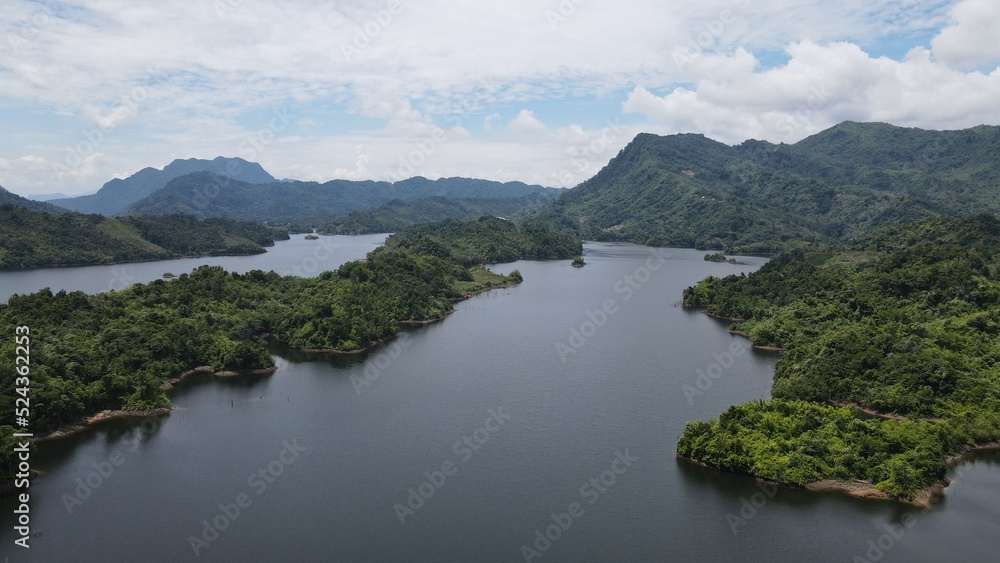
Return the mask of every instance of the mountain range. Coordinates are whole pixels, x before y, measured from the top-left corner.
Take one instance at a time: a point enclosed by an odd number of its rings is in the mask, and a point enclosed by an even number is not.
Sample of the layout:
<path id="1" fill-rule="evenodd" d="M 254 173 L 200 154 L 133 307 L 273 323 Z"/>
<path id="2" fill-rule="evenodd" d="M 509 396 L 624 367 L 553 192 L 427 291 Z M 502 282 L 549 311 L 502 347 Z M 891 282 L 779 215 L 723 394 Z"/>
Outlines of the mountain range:
<path id="1" fill-rule="evenodd" d="M 70 210 L 85 213 L 95 213 L 111 217 L 119 213 L 129 206 L 165 187 L 173 179 L 196 172 L 211 172 L 236 181 L 251 183 L 262 183 L 277 181 L 259 165 L 240 158 L 218 157 L 212 160 L 194 159 L 181 159 L 175 160 L 161 170 L 148 167 L 124 179 L 112 179 L 94 194 L 70 198 L 49 200 L 51 203 Z"/>
<path id="2" fill-rule="evenodd" d="M 640 134 L 594 177 L 547 204 L 542 214 L 573 226 L 585 239 L 609 241 L 619 240 L 661 246 L 720 248 L 732 252 L 775 252 L 796 241 L 827 242 L 853 240 L 881 226 L 901 224 L 933 214 L 964 216 L 982 212 L 1000 213 L 1000 127 L 983 126 L 957 131 L 931 131 L 873 123 L 845 122 L 794 144 L 774 144 L 753 139 L 732 147 L 695 134 L 663 136 Z"/>

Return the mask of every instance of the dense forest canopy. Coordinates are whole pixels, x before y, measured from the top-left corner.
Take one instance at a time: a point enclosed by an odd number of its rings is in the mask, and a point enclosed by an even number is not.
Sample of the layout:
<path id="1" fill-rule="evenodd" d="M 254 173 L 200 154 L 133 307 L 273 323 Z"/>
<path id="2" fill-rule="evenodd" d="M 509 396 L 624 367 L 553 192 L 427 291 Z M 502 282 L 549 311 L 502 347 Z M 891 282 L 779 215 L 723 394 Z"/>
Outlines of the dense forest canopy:
<path id="1" fill-rule="evenodd" d="M 51 214 L 8 205 L 0 205 L 0 269 L 115 263 L 213 254 L 224 255 L 259 254 L 276 241 L 288 239 L 287 231 L 253 223 L 219 219 L 198 220 L 190 216 L 175 215 L 156 217 L 139 216 L 111 219 L 98 215 L 71 213 Z"/>
<path id="2" fill-rule="evenodd" d="M 393 200 L 375 209 L 356 211 L 338 218 L 322 218 L 292 222 L 292 230 L 298 232 L 310 231 L 314 228 L 325 234 L 352 234 L 392 233 L 413 225 L 452 219 L 464 221 L 475 219 L 485 215 L 500 216 L 510 219 L 519 217 L 549 201 L 556 196 L 556 192 L 541 192 L 522 197 L 506 199 L 496 198 L 449 198 L 442 196 L 434 196 L 414 201 Z"/>
<path id="3" fill-rule="evenodd" d="M 1000 221 L 991 215 L 980 215 L 965 219 L 933 217 L 908 225 L 879 231 L 850 246 L 783 253 L 750 276 L 711 277 L 684 292 L 685 305 L 704 307 L 713 314 L 739 319 L 732 328 L 747 335 L 755 345 L 788 349 L 777 364 L 771 401 L 735 406 L 714 421 L 689 423 L 678 445 L 679 453 L 715 466 L 796 484 L 831 478 L 867 480 L 891 495 L 908 498 L 945 477 L 945 457 L 958 453 L 966 446 L 1000 440 Z M 851 405 L 901 419 L 863 418 Z"/>
<path id="4" fill-rule="evenodd" d="M 544 216 L 569 218 L 584 238 L 591 240 L 620 240 L 653 245 L 722 249 L 734 253 L 773 252 L 789 249 L 807 242 L 832 243 L 854 241 L 880 227 L 899 225 L 933 215 L 967 216 L 983 212 L 1000 214 L 1000 162 L 995 158 L 1000 150 L 1000 127 L 982 126 L 960 131 L 926 131 L 882 124 L 846 122 L 791 145 L 752 140 L 732 147 L 692 133 L 665 137 L 641 133 L 598 174 L 545 206 Z"/>
<path id="5" fill-rule="evenodd" d="M 386 239 L 386 246 L 390 248 L 407 248 L 423 254 L 433 255 L 467 265 L 486 263 L 507 262 L 519 259 L 548 259 L 571 258 L 581 254 L 582 242 L 571 232 L 559 229 L 552 224 L 535 220 L 526 221 L 519 226 L 512 221 L 496 217 L 485 216 L 473 221 L 446 220 L 437 223 L 413 225 Z"/>

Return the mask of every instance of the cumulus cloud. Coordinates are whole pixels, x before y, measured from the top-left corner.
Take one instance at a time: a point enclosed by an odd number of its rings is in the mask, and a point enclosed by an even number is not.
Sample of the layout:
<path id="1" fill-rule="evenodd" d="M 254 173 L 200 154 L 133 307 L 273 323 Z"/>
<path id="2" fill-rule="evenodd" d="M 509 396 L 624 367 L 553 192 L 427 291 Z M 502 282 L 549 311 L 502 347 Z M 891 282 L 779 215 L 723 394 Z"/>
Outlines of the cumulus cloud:
<path id="1" fill-rule="evenodd" d="M 874 119 L 926 127 L 957 127 L 999 121 L 988 105 L 996 98 L 997 9 L 991 0 L 843 0 L 717 0 L 695 3 L 680 0 L 633 0 L 626 10 L 616 3 L 513 0 L 504 3 L 404 2 L 390 14 L 386 0 L 317 3 L 310 0 L 193 3 L 183 0 L 123 3 L 103 0 L 65 0 L 58 11 L 30 0 L 5 0 L 0 37 L 14 38 L 16 45 L 0 59 L 0 119 L 6 124 L 0 155 L 11 163 L 28 154 L 45 158 L 50 165 L 6 180 L 26 186 L 45 185 L 44 191 L 91 191 L 106 180 L 100 174 L 166 164 L 173 158 L 240 154 L 245 142 L 266 128 L 273 110 L 288 111 L 299 130 L 277 132 L 280 141 L 255 151 L 255 158 L 277 176 L 322 180 L 334 177 L 383 176 L 427 140 L 445 134 L 419 167 L 422 175 L 464 175 L 571 185 L 599 167 L 638 130 L 666 133 L 694 131 L 735 142 L 751 136 L 790 141 L 843 119 Z M 560 108 L 580 100 L 601 100 L 632 114 L 635 120 L 600 151 L 585 149 L 606 133 L 602 116 L 566 116 Z M 102 130 L 100 159 L 88 153 L 70 172 L 53 168 L 96 127 Z M 888 35 L 901 43 L 932 35 L 942 30 L 930 45 L 912 44 L 913 51 L 898 60 L 872 54 Z M 60 116 L 65 122 L 28 121 L 21 117 L 30 112 Z M 362 167 L 355 149 L 363 144 L 369 159 Z M 481 122 L 486 135 L 473 134 L 465 127 Z M 499 118 L 521 110 L 504 128 Z"/>
<path id="2" fill-rule="evenodd" d="M 531 110 L 526 109 L 522 109 L 515 118 L 508 123 L 508 128 L 511 132 L 519 134 L 537 134 L 545 132 L 547 128 L 544 123 L 537 118 Z"/>
<path id="3" fill-rule="evenodd" d="M 1000 43 L 997 38 L 1000 34 L 1000 5 L 994 0 L 961 0 L 948 12 L 952 23 L 940 33 L 932 42 L 932 47 L 935 58 L 953 67 L 963 69 L 977 69 L 986 66 L 996 66 L 1000 61 Z"/>
<path id="4" fill-rule="evenodd" d="M 698 132 L 726 142 L 737 142 L 750 138 L 778 141 L 795 141 L 845 120 L 876 121 L 929 128 L 962 128 L 996 121 L 995 101 L 1000 94 L 1000 69 L 988 74 L 960 71 L 932 60 L 928 50 L 916 47 L 901 61 L 869 55 L 852 43 L 820 44 L 801 42 L 789 46 L 787 64 L 761 71 L 751 55 L 743 51 L 730 55 L 703 56 L 692 64 L 692 72 L 698 74 L 695 87 L 677 87 L 660 97 L 641 84 L 633 90 L 623 104 L 623 111 L 644 115 L 658 124 L 660 130 L 675 132 Z"/>

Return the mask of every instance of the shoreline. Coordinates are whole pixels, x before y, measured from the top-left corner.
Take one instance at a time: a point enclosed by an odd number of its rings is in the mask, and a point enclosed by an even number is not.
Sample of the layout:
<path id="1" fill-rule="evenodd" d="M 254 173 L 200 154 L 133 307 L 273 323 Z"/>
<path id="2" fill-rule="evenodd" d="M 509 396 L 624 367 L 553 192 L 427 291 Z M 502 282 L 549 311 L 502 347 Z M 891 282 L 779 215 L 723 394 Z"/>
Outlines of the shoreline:
<path id="1" fill-rule="evenodd" d="M 772 480 L 756 475 L 734 471 L 724 468 L 716 467 L 699 460 L 675 453 L 676 458 L 704 468 L 746 476 L 761 482 L 786 488 L 803 490 L 813 493 L 838 493 L 860 499 L 894 502 L 923 509 L 931 509 L 943 500 L 946 488 L 953 481 L 947 477 L 920 491 L 913 499 L 897 498 L 889 495 L 873 486 L 870 482 L 858 479 L 847 481 L 832 479 L 825 479 L 800 485 Z M 951 470 L 965 463 L 976 453 L 991 451 L 1000 451 L 1000 442 L 990 442 L 966 447 L 955 455 L 944 459 Z"/>
<path id="2" fill-rule="evenodd" d="M 104 410 L 92 415 L 87 416 L 75 422 L 60 427 L 44 435 L 33 438 L 31 442 L 40 442 L 63 438 L 80 432 L 96 424 L 109 420 L 131 418 L 145 418 L 168 415 L 177 408 L 173 405 L 144 411 Z"/>
<path id="3" fill-rule="evenodd" d="M 356 350 L 351 350 L 302 348 L 284 344 L 288 348 L 301 353 L 309 355 L 336 354 L 341 355 L 355 355 L 368 352 L 382 344 L 389 342 L 401 336 L 404 332 L 400 331 L 382 338 Z M 454 298 L 448 298 L 449 303 L 459 303 L 480 294 L 499 289 L 507 289 L 519 286 L 518 282 L 507 285 L 486 287 Z M 397 321 L 398 326 L 423 326 L 441 322 L 458 310 L 452 308 L 444 313 L 441 317 L 419 320 L 407 320 Z M 275 337 L 275 335 L 261 335 Z"/>
<path id="4" fill-rule="evenodd" d="M 62 426 L 44 435 L 32 438 L 32 443 L 61 439 L 83 431 L 95 425 L 108 420 L 134 418 L 144 418 L 166 416 L 179 408 L 171 405 L 143 411 L 132 411 L 107 409 L 91 415 L 87 415 L 74 422 Z M 214 371 L 210 366 L 199 366 L 188 370 L 168 379 L 158 388 L 167 393 L 177 384 L 196 374 L 210 374 L 216 377 L 226 378 L 250 375 L 262 375 L 276 372 L 278 368 L 276 364 L 265 368 Z M 371 350 L 402 335 L 402 331 L 378 340 L 361 349 L 349 351 L 304 349 L 289 346 L 289 348 L 307 354 L 357 354 Z M 496 289 L 505 289 L 518 286 L 519 282 L 507 285 L 486 287 L 448 300 L 452 302 L 460 302 Z M 458 310 L 452 308 L 438 318 L 419 320 L 398 321 L 397 324 L 406 326 L 431 324 L 442 321 Z M 6 483 L 0 483 L 0 496 L 3 496 Z M 276 337 L 272 334 L 266 334 L 259 337 Z M 33 478 L 41 474 L 33 472 Z"/>

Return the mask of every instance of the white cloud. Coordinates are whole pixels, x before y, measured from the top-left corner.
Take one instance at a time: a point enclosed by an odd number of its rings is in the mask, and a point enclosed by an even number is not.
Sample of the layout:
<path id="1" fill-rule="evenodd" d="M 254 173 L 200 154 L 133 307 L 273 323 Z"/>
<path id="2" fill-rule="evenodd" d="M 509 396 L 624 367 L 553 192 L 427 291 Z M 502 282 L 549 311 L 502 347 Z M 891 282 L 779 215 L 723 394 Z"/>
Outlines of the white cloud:
<path id="1" fill-rule="evenodd" d="M 845 120 L 890 122 L 894 124 L 949 129 L 966 127 L 997 121 L 996 100 L 1000 98 L 1000 69 L 988 74 L 959 71 L 931 60 L 928 50 L 915 48 L 902 61 L 872 57 L 851 43 L 834 43 L 823 45 L 803 41 L 789 46 L 787 65 L 760 71 L 746 52 L 740 51 L 732 55 L 706 55 L 693 62 L 690 71 L 698 77 L 693 88 L 679 87 L 660 97 L 642 85 L 636 86 L 623 104 L 623 111 L 645 115 L 656 123 L 663 132 L 698 132 L 726 142 L 739 142 L 748 138 L 768 139 L 774 141 L 795 141 Z"/>
<path id="2" fill-rule="evenodd" d="M 951 25 L 944 29 L 932 42 L 933 53 L 936 59 L 956 68 L 965 69 L 975 69 L 987 66 L 995 66 L 1000 62 L 1000 4 L 996 0 L 961 0 L 950 10 Z"/>
<path id="3" fill-rule="evenodd" d="M 239 155 L 246 140 L 267 126 L 271 110 L 286 108 L 301 130 L 277 132 L 278 141 L 256 151 L 255 158 L 276 176 L 320 180 L 364 174 L 378 179 L 441 130 L 446 136 L 418 168 L 426 177 L 455 174 L 571 185 L 604 163 L 639 130 L 667 133 L 695 131 L 734 142 L 751 136 L 790 141 L 843 119 L 876 119 L 923 127 L 955 127 L 1000 121 L 990 104 L 996 97 L 997 72 L 987 70 L 998 57 L 996 1 L 988 0 L 843 0 L 718 0 L 694 3 L 683 0 L 633 0 L 626 9 L 612 2 L 587 1 L 562 15 L 559 0 L 458 3 L 441 0 L 405 1 L 391 19 L 384 16 L 388 0 L 319 3 L 306 0 L 194 3 L 184 0 L 122 3 L 109 0 L 66 0 L 58 13 L 29 0 L 5 0 L 0 37 L 16 38 L 17 47 L 0 58 L 0 118 L 6 123 L 0 153 L 9 163 L 33 154 L 49 164 L 0 178 L 25 190 L 81 192 L 97 189 L 113 172 L 165 165 L 173 158 Z M 604 101 L 634 114 L 636 119 L 602 151 L 587 149 L 602 134 L 601 117 L 568 115 L 566 107 L 580 99 Z M 911 44 L 915 49 L 903 61 L 869 55 L 887 35 L 902 43 L 943 28 L 931 45 Z M 96 128 L 105 128 L 99 146 L 80 153 L 79 166 L 68 172 L 54 168 Z M 23 119 L 28 113 L 61 115 L 62 124 Z M 784 49 L 790 61 L 773 69 L 764 64 Z M 363 143 L 369 161 L 360 163 L 356 148 Z M 504 129 L 499 118 L 520 110 Z M 481 122 L 485 136 L 465 128 Z M 550 26 L 551 10 L 565 18 Z M 345 58 L 344 44 L 359 51 Z M 690 58 L 679 65 L 676 53 Z"/>
<path id="4" fill-rule="evenodd" d="M 508 124 L 508 129 L 512 132 L 518 134 L 535 134 L 544 133 L 547 129 L 544 123 L 537 118 L 531 110 L 523 109 Z"/>

